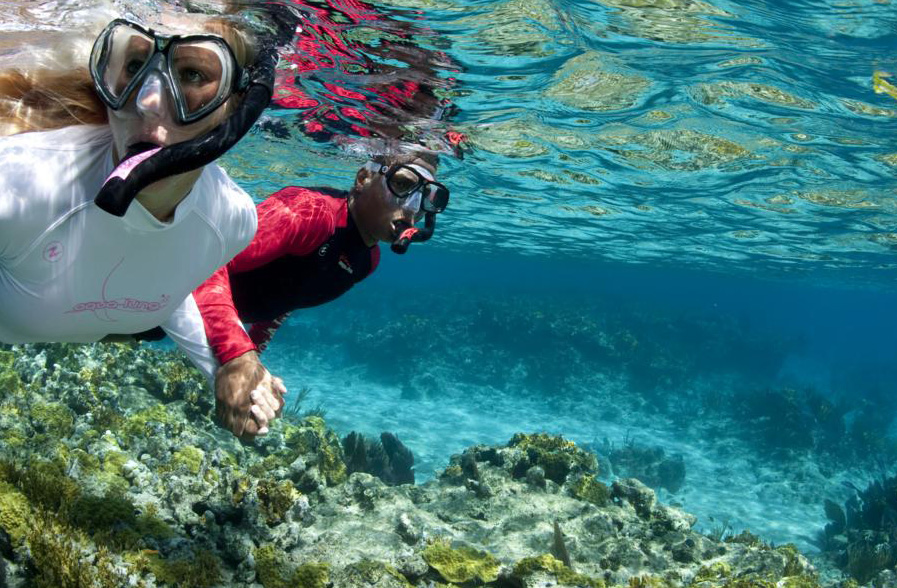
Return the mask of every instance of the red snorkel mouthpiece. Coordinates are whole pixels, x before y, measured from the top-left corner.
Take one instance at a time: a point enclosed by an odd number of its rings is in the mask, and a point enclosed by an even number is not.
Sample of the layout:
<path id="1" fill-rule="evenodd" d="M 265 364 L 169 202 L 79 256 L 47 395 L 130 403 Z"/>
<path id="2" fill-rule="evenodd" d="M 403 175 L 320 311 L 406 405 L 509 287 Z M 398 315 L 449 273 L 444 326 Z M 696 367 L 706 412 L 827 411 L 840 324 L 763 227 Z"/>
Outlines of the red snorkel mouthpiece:
<path id="1" fill-rule="evenodd" d="M 391 250 L 398 254 L 404 254 L 408 249 L 411 243 L 416 242 L 423 242 L 429 240 L 432 236 L 435 230 L 435 219 L 436 213 L 428 211 L 425 215 L 425 223 L 423 228 L 414 227 L 403 223 L 405 227 L 396 239 L 391 246 Z"/>

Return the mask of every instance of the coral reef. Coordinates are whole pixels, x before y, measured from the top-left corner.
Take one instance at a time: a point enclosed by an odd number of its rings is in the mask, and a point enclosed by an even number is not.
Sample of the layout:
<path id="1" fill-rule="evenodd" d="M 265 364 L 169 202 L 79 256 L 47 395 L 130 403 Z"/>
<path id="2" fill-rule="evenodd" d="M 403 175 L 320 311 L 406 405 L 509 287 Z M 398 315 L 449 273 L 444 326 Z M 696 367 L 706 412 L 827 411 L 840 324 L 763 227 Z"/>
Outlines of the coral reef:
<path id="1" fill-rule="evenodd" d="M 387 432 L 382 432 L 379 441 L 367 438 L 360 434 L 353 431 L 343 439 L 342 443 L 346 461 L 348 473 L 362 472 L 371 474 L 390 485 L 414 484 L 414 458 L 412 453 L 394 434 Z"/>
<path id="2" fill-rule="evenodd" d="M 633 442 L 627 442 L 623 447 L 611 450 L 608 457 L 616 475 L 636 478 L 655 489 L 664 488 L 673 493 L 677 492 L 685 482 L 685 463 L 681 456 L 667 457 L 662 447 L 647 447 L 638 445 Z"/>
<path id="3" fill-rule="evenodd" d="M 169 354 L 123 346 L 17 346 L 0 354 L 0 379 L 9 385 L 0 397 L 0 537 L 9 537 L 0 553 L 7 583 L 61 588 L 89 586 L 287 588 L 413 588 L 485 585 L 495 588 L 580 587 L 812 588 L 819 585 L 812 565 L 792 547 L 774 548 L 759 541 L 723 542 L 694 531 L 695 517 L 659 502 L 653 490 L 633 477 L 614 480 L 610 487 L 597 479 L 598 462 L 594 454 L 560 436 L 521 432 L 502 445 L 476 445 L 453 457 L 437 478 L 422 485 L 388 483 L 353 467 L 359 441 L 345 445 L 318 415 L 294 422 L 276 421 L 269 434 L 252 446 L 242 444 L 211 421 L 211 403 L 193 396 L 202 379 Z M 381 436 L 381 445 L 394 464 L 411 461 Z"/>
<path id="4" fill-rule="evenodd" d="M 825 513 L 830 521 L 823 531 L 823 544 L 825 552 L 834 563 L 862 585 L 881 577 L 881 581 L 876 581 L 875 585 L 891 584 L 885 579 L 892 574 L 897 560 L 897 475 L 874 481 L 863 490 L 856 489 L 855 495 L 849 498 L 843 507 L 831 500 L 826 500 L 824 504 Z"/>

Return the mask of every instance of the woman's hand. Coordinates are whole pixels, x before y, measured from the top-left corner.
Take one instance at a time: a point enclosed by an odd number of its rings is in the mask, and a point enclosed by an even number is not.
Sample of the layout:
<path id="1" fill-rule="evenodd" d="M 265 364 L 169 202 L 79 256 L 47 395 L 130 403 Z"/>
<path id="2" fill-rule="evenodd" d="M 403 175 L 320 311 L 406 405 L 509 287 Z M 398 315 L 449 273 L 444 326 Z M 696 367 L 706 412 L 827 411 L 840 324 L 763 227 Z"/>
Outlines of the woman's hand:
<path id="1" fill-rule="evenodd" d="M 282 380 L 272 376 L 260 361 L 255 351 L 250 351 L 222 365 L 216 373 L 215 381 L 216 403 L 216 413 L 220 425 L 242 439 L 249 440 L 267 433 L 269 421 L 279 416 L 284 403 L 283 396 L 287 393 Z"/>

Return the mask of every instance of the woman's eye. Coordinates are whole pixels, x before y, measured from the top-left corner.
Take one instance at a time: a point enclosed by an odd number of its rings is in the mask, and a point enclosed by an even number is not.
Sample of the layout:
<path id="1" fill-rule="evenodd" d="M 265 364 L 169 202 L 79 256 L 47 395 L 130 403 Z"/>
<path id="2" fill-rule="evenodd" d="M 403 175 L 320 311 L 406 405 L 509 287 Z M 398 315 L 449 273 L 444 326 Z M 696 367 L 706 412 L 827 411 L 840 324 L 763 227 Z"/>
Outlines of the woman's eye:
<path id="1" fill-rule="evenodd" d="M 126 65 L 126 71 L 129 76 L 133 76 L 137 74 L 143 66 L 144 62 L 143 60 L 133 59 L 128 61 Z"/>
<path id="2" fill-rule="evenodd" d="M 206 77 L 204 73 L 195 69 L 184 69 L 179 72 L 180 81 L 189 84 L 200 84 L 206 81 Z"/>

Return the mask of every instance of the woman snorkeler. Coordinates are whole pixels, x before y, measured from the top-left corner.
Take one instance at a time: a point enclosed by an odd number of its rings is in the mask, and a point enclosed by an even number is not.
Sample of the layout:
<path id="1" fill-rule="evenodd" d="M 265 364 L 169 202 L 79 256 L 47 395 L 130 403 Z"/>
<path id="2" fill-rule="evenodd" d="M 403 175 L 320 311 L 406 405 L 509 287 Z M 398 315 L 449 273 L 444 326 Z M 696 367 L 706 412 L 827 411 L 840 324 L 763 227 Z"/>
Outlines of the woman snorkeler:
<path id="1" fill-rule="evenodd" d="M 71 39 L 47 66 L 20 67 L 0 72 L 0 135 L 0 201 L 0 342 L 97 342 L 161 326 L 209 376 L 217 366 L 204 366 L 188 342 L 196 337 L 189 330 L 202 324 L 191 291 L 244 248 L 255 234 L 257 219 L 253 200 L 213 162 L 243 136 L 270 101 L 278 44 L 290 40 L 296 22 L 277 22 L 290 14 L 278 10 L 269 29 L 252 28 L 239 16 L 201 14 L 164 6 L 151 24 L 116 18 L 97 35 L 88 58 L 82 50 L 79 67 L 66 66 L 80 45 Z M 218 399 L 221 425 L 238 434 L 261 428 L 251 422 L 249 393 L 237 398 Z M 258 375 L 257 386 L 282 404 L 283 385 L 266 373 Z"/>

